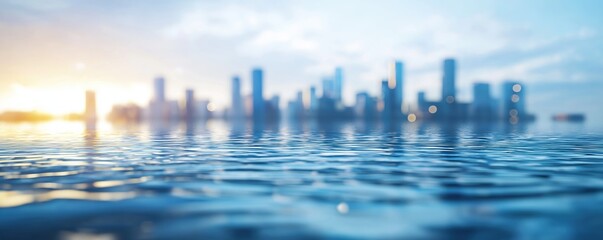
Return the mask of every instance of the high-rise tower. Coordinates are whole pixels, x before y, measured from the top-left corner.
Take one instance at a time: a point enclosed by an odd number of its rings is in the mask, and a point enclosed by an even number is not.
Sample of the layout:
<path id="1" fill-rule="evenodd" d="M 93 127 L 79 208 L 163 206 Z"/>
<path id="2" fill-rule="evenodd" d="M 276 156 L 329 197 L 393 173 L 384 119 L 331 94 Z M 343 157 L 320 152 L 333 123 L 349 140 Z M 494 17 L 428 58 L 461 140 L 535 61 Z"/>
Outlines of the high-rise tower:
<path id="1" fill-rule="evenodd" d="M 231 117 L 236 118 L 242 118 L 245 114 L 244 115 L 243 103 L 241 93 L 241 84 L 240 79 L 237 75 L 232 78 L 232 86 L 231 113 Z"/>
<path id="2" fill-rule="evenodd" d="M 389 88 L 393 90 L 392 103 L 392 109 L 394 114 L 398 114 L 402 112 L 401 111 L 403 104 L 403 63 L 400 61 L 394 61 L 390 67 L 390 75 L 388 84 Z"/>
<path id="3" fill-rule="evenodd" d="M 252 92 L 253 120 L 263 120 L 265 112 L 264 111 L 263 85 L 263 72 L 261 68 L 257 68 L 252 70 Z"/>
<path id="4" fill-rule="evenodd" d="M 503 84 L 502 105 L 503 104 L 501 116 L 503 117 L 503 119 L 513 124 L 517 123 L 521 120 L 528 120 L 525 108 L 525 89 L 524 85 L 518 82 L 514 81 L 506 81 Z"/>
<path id="5" fill-rule="evenodd" d="M 96 101 L 95 92 L 90 90 L 89 90 L 86 92 L 85 114 L 84 112 L 85 121 L 90 122 L 96 121 L 97 117 L 96 108 Z"/>
<path id="6" fill-rule="evenodd" d="M 457 103 L 455 86 L 456 78 L 456 60 L 449 58 L 444 60 L 443 65 L 442 91 L 441 104 L 442 116 L 448 119 L 452 119 L 456 118 L 456 101 Z"/>
<path id="7" fill-rule="evenodd" d="M 341 67 L 337 67 L 335 70 L 334 83 L 334 94 L 333 98 L 334 97 L 336 101 L 340 102 L 342 101 L 343 93 L 343 70 Z"/>

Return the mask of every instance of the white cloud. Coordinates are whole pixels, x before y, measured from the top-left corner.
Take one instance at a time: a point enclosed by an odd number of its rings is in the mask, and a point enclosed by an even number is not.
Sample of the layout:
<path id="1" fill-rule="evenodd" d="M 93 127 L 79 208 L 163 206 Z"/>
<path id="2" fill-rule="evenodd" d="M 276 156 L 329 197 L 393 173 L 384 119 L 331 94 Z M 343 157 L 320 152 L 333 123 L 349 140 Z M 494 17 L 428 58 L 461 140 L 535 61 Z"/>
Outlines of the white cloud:
<path id="1" fill-rule="evenodd" d="M 261 14 L 245 7 L 234 5 L 230 5 L 214 9 L 204 6 L 200 6 L 194 7 L 183 14 L 179 20 L 173 25 L 163 31 L 168 37 L 185 37 L 196 38 L 204 36 L 227 37 L 236 37 L 258 29 L 273 21 L 275 16 L 268 14 Z"/>

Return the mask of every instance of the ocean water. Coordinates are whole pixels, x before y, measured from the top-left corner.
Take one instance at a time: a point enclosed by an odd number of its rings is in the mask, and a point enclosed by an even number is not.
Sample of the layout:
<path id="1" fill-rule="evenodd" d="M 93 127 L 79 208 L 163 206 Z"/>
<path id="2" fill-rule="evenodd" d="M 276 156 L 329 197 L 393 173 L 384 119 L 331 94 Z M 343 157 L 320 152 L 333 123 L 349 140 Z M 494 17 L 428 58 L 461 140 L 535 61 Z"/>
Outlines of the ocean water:
<path id="1" fill-rule="evenodd" d="M 340 122 L 336 123 L 292 122 L 260 124 L 211 121 L 187 124 L 149 124 L 118 126 L 103 123 L 93 126 L 70 122 L 55 122 L 36 124 L 0 124 L 0 239 L 354 239 L 603 239 L 603 132 L 580 124 L 460 124 Z"/>

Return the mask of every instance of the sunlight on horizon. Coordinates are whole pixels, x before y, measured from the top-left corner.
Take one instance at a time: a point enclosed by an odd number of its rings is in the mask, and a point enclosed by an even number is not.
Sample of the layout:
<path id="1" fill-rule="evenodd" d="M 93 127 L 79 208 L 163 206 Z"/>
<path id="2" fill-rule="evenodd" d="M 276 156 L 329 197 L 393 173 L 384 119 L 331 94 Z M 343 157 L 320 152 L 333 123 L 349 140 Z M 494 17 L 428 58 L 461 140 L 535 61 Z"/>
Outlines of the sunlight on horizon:
<path id="1" fill-rule="evenodd" d="M 2 102 L 0 102 L 0 110 L 5 111 L 32 111 L 48 113 L 56 116 L 60 116 L 73 113 L 82 113 L 84 109 L 85 90 L 90 90 L 95 91 L 99 100 L 97 108 L 99 116 L 105 116 L 114 104 L 125 103 L 136 103 L 142 105 L 146 105 L 149 94 L 148 87 L 136 86 L 115 86 L 115 84 L 105 83 L 98 81 L 91 84 L 83 84 L 79 81 L 65 78 L 65 80 L 57 83 L 42 84 L 36 85 L 27 85 L 16 83 L 11 84 L 9 91 L 5 94 Z"/>

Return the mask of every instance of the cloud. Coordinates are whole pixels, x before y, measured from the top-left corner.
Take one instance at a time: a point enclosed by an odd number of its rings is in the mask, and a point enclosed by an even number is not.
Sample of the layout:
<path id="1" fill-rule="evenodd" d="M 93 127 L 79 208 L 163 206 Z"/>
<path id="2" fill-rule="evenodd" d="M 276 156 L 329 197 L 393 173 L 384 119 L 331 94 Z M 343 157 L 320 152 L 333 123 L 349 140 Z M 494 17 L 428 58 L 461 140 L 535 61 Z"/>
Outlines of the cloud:
<path id="1" fill-rule="evenodd" d="M 589 47 L 590 43 L 596 42 L 594 31 L 582 28 L 568 34 L 550 39 L 538 39 L 532 42 L 537 42 L 540 44 L 531 44 L 527 47 L 521 44 L 515 44 L 491 53 L 467 58 L 467 67 L 471 73 L 471 77 L 482 79 L 488 79 L 495 82 L 508 78 L 520 79 L 525 82 L 532 83 L 546 81 L 564 82 L 594 80 L 602 74 L 601 66 L 603 65 L 601 61 L 593 61 L 591 54 L 593 48 Z"/>
<path id="2" fill-rule="evenodd" d="M 223 83 L 234 73 L 246 78 L 251 67 L 260 66 L 266 70 L 268 94 L 281 93 L 285 100 L 293 96 L 296 89 L 305 89 L 312 84 L 319 85 L 323 76 L 332 74 L 335 66 L 343 66 L 345 73 L 345 97 L 351 102 L 356 91 L 368 90 L 373 94 L 379 94 L 379 81 L 388 75 L 388 63 L 396 59 L 404 60 L 406 73 L 405 84 L 407 100 L 414 100 L 418 90 L 426 90 L 429 97 L 438 97 L 442 73 L 441 66 L 444 57 L 455 57 L 458 62 L 459 91 L 470 96 L 470 84 L 477 80 L 497 83 L 506 78 L 516 79 L 529 83 L 601 80 L 603 51 L 600 46 L 599 28 L 568 22 L 572 27 L 547 29 L 556 24 L 552 22 L 519 21 L 498 17 L 497 12 L 429 8 L 430 12 L 418 11 L 414 4 L 374 4 L 366 2 L 357 2 L 348 4 L 308 2 L 184 2 L 165 4 L 116 3 L 75 4 L 64 10 L 37 14 L 14 4 L 29 4 L 33 2 L 10 1 L 12 5 L 0 11 L 12 11 L 28 18 L 35 18 L 35 25 L 15 25 L 11 23 L 0 27 L 8 38 L 0 41 L 0 48 L 14 55 L 27 55 L 22 62 L 35 59 L 37 69 L 45 63 L 86 61 L 86 73 L 98 72 L 116 82 L 123 80 L 143 82 L 156 73 L 166 73 L 173 90 L 182 87 L 198 87 L 199 95 L 227 103 L 228 84 Z M 49 48 L 35 42 L 34 35 L 59 47 Z M 58 57 L 46 57 L 37 52 L 56 51 Z M 82 14 L 81 8 L 89 10 L 92 17 Z M 16 18 L 5 14 L 0 20 Z M 36 6 L 32 8 L 49 9 L 53 7 Z M 78 40 L 70 37 L 75 34 L 82 39 Z M 124 15 L 115 16 L 117 10 Z"/>
<path id="3" fill-rule="evenodd" d="M 215 37 L 234 37 L 242 35 L 246 33 L 254 31 L 270 23 L 273 17 L 269 14 L 264 15 L 250 9 L 237 5 L 230 5 L 217 8 L 212 8 L 208 6 L 200 6 L 194 7 L 183 14 L 177 22 L 171 26 L 165 29 L 164 33 L 170 37 L 180 37 L 197 38 L 206 36 Z"/>

